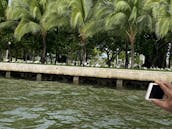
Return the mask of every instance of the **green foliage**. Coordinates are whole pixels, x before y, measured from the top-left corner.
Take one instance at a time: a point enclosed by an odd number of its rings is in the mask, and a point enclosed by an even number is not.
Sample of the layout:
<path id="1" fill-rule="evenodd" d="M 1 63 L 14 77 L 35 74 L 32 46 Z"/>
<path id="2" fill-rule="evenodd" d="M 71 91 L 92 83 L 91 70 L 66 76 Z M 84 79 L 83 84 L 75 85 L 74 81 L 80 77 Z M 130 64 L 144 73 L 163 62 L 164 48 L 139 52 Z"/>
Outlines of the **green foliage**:
<path id="1" fill-rule="evenodd" d="M 22 20 L 18 25 L 16 29 L 15 28 L 15 33 L 14 34 L 16 38 L 20 41 L 23 36 L 28 33 L 32 33 L 35 34 L 41 31 L 41 27 L 37 24 L 35 22 L 24 20 Z"/>
<path id="2" fill-rule="evenodd" d="M 79 27 L 84 25 L 85 22 L 89 20 L 91 15 L 90 12 L 91 14 L 91 9 L 93 5 L 92 0 L 71 0 L 70 4 L 69 5 L 72 9 L 71 21 L 71 25 L 75 28 L 77 26 Z"/>
<path id="3" fill-rule="evenodd" d="M 47 5 L 47 7 L 44 14 L 42 19 L 41 22 L 42 25 L 46 31 L 50 30 L 57 27 L 67 26 L 69 23 L 69 14 L 68 7 L 67 4 L 69 3 L 64 0 L 54 0 L 50 2 Z"/>
<path id="4" fill-rule="evenodd" d="M 1 40 L 6 42 L 10 39 L 5 37 L 3 33 L 10 33 L 14 32 L 14 36 L 17 40 L 10 38 L 14 43 L 13 47 L 17 49 L 17 45 L 21 46 L 21 42 L 29 44 L 23 46 L 25 48 L 32 49 L 33 51 L 37 50 L 40 54 L 42 45 L 42 49 L 46 55 L 46 44 L 47 46 L 47 52 L 62 54 L 69 57 L 72 60 L 79 60 L 83 49 L 87 52 L 87 59 L 91 58 L 96 55 L 95 48 L 99 47 L 101 52 L 109 50 L 111 54 L 116 52 L 116 48 L 120 48 L 121 51 L 124 46 L 124 40 L 131 43 L 131 50 L 133 55 L 135 47 L 138 53 L 144 51 L 145 55 L 152 53 L 153 49 L 152 40 L 146 45 L 134 46 L 135 42 L 140 42 L 140 37 L 142 37 L 143 31 L 150 34 L 155 33 L 158 38 L 162 38 L 170 39 L 171 35 L 172 21 L 172 0 L 142 0 L 144 1 L 136 0 L 12 0 L 11 6 L 7 7 L 7 0 L 0 0 L 0 28 L 2 32 L 0 34 Z M 35 42 L 31 42 L 35 39 L 34 35 L 37 37 Z M 41 45 L 37 43 L 42 41 Z M 138 49 L 138 46 L 143 48 Z M 22 54 L 23 49 L 21 49 Z"/>
<path id="5" fill-rule="evenodd" d="M 106 62 L 106 63 L 109 67 L 111 66 L 111 62 L 113 62 L 116 57 L 124 48 L 123 47 L 124 43 L 124 39 L 123 41 L 119 36 L 114 36 L 112 32 L 107 32 L 109 33 L 100 33 L 97 35 L 96 35 L 95 39 L 96 37 L 97 47 L 100 52 L 101 50 L 101 54 L 103 54 L 103 53 L 107 55 Z"/>
<path id="6" fill-rule="evenodd" d="M 155 29 L 156 35 L 160 38 L 164 37 L 169 33 L 167 32 L 171 31 L 172 25 L 172 1 L 170 0 L 149 0 L 145 2 L 145 7 L 152 10 L 152 14 L 154 19 L 155 19 Z"/>
<path id="7" fill-rule="evenodd" d="M 80 36 L 85 38 L 90 37 L 92 37 L 95 33 L 99 32 L 102 28 L 101 29 L 102 21 L 101 23 L 100 19 L 96 19 L 96 15 L 95 17 L 96 11 L 93 9 L 97 6 L 95 5 L 97 4 L 93 5 L 93 0 L 72 0 L 69 5 L 71 8 L 71 25 L 73 28 L 77 28 L 79 33 L 80 33 Z"/>
<path id="8" fill-rule="evenodd" d="M 40 32 L 42 33 L 47 31 L 55 27 L 59 26 L 59 27 L 65 24 L 66 24 L 66 17 L 64 14 L 67 7 L 65 1 L 61 2 L 58 1 L 60 0 L 54 0 L 50 2 L 49 2 L 45 0 L 37 0 L 39 1 L 31 0 L 23 0 L 17 1 L 19 0 L 13 0 L 12 4 L 11 5 L 7 10 L 6 12 L 7 20 L 19 21 L 19 23 L 15 31 L 14 35 L 19 41 L 25 34 L 29 33 L 33 33 L 34 34 Z"/>
<path id="9" fill-rule="evenodd" d="M 13 0 L 12 4 L 11 5 L 7 10 L 7 18 L 8 20 L 19 21 L 19 22 L 15 30 L 14 36 L 18 39 L 16 40 L 21 40 L 21 39 L 25 34 L 30 33 L 36 33 L 40 31 L 41 30 L 41 26 L 39 25 L 41 14 L 41 13 L 38 7 L 38 2 L 33 0 L 30 1 L 26 0 L 17 1 L 19 0 Z"/>
<path id="10" fill-rule="evenodd" d="M 7 7 L 7 0 L 0 0 L 0 22 L 4 21 L 5 20 L 5 16 L 4 13 L 5 15 L 5 10 Z"/>

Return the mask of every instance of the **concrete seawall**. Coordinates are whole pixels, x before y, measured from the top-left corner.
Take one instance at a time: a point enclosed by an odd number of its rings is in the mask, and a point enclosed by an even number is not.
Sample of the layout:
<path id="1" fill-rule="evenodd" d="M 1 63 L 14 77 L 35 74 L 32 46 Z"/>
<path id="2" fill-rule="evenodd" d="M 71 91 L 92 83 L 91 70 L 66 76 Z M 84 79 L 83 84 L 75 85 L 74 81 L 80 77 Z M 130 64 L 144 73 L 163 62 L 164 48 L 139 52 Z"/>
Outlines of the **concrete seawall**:
<path id="1" fill-rule="evenodd" d="M 33 64 L 28 64 L 10 63 L 0 63 L 0 71 L 4 71 L 9 73 L 6 74 L 10 77 L 9 72 L 23 72 L 34 73 L 38 74 L 38 77 L 41 78 L 40 74 L 47 74 L 64 75 L 73 76 L 76 83 L 78 79 L 75 77 L 89 77 L 104 78 L 115 79 L 124 80 L 122 79 L 131 80 L 146 81 L 163 80 L 167 81 L 172 82 L 172 72 L 156 71 L 139 70 L 123 69 L 117 69 L 101 68 L 83 67 L 64 66 L 49 65 Z M 40 80 L 42 79 L 37 79 Z"/>

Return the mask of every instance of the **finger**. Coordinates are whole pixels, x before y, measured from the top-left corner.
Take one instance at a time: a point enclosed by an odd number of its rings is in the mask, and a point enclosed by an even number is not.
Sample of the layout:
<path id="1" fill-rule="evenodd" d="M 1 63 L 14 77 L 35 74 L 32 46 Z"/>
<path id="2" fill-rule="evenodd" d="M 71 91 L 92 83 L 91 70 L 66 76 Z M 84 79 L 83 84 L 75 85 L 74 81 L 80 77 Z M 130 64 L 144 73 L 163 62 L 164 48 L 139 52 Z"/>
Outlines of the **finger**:
<path id="1" fill-rule="evenodd" d="M 162 81 L 158 80 L 160 81 L 154 81 L 157 83 L 161 83 L 165 85 L 169 88 L 172 89 L 172 84 L 165 81 Z"/>
<path id="2" fill-rule="evenodd" d="M 166 85 L 168 88 L 172 89 L 172 84 L 167 82 L 163 82 L 165 86 Z"/>
<path id="3" fill-rule="evenodd" d="M 156 99 L 153 99 L 152 102 L 156 105 L 166 110 L 168 110 L 166 105 L 165 101 Z"/>
<path id="4" fill-rule="evenodd" d="M 170 88 L 161 81 L 155 81 L 155 84 L 156 82 L 168 97 L 171 93 L 170 92 Z"/>
<path id="5" fill-rule="evenodd" d="M 157 100 L 159 99 L 153 99 L 152 102 L 156 105 L 167 111 L 172 112 L 171 109 L 172 108 L 168 106 L 167 101 Z"/>

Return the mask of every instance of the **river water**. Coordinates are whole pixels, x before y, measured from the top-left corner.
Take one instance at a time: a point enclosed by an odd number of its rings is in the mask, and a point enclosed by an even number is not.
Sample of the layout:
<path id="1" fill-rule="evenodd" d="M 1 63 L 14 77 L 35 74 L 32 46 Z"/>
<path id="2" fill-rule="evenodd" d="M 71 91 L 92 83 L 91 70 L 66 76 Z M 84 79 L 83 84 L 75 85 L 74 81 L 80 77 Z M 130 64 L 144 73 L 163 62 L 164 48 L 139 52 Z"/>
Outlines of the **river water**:
<path id="1" fill-rule="evenodd" d="M 146 128 L 159 129 L 163 129 L 172 128 L 172 115 L 164 111 L 150 103 L 144 100 L 144 96 L 146 91 L 142 90 L 119 90 L 107 88 L 95 88 L 92 86 L 78 86 L 70 84 L 61 83 L 55 82 L 41 82 L 21 80 L 7 79 L 0 78 L 0 129 L 131 129 L 129 128 L 138 129 Z"/>

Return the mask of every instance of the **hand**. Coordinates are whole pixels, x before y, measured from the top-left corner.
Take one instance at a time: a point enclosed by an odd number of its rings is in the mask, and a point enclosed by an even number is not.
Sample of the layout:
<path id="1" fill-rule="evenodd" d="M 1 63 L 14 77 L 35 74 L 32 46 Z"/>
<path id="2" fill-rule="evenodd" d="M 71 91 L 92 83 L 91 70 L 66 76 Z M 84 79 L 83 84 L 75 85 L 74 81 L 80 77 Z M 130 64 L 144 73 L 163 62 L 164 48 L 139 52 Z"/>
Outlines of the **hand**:
<path id="1" fill-rule="evenodd" d="M 162 100 L 157 99 L 153 99 L 152 102 L 163 109 L 167 111 L 172 112 L 172 84 L 162 81 L 155 81 L 155 83 L 159 84 L 159 85 L 164 92 L 166 97 Z"/>

